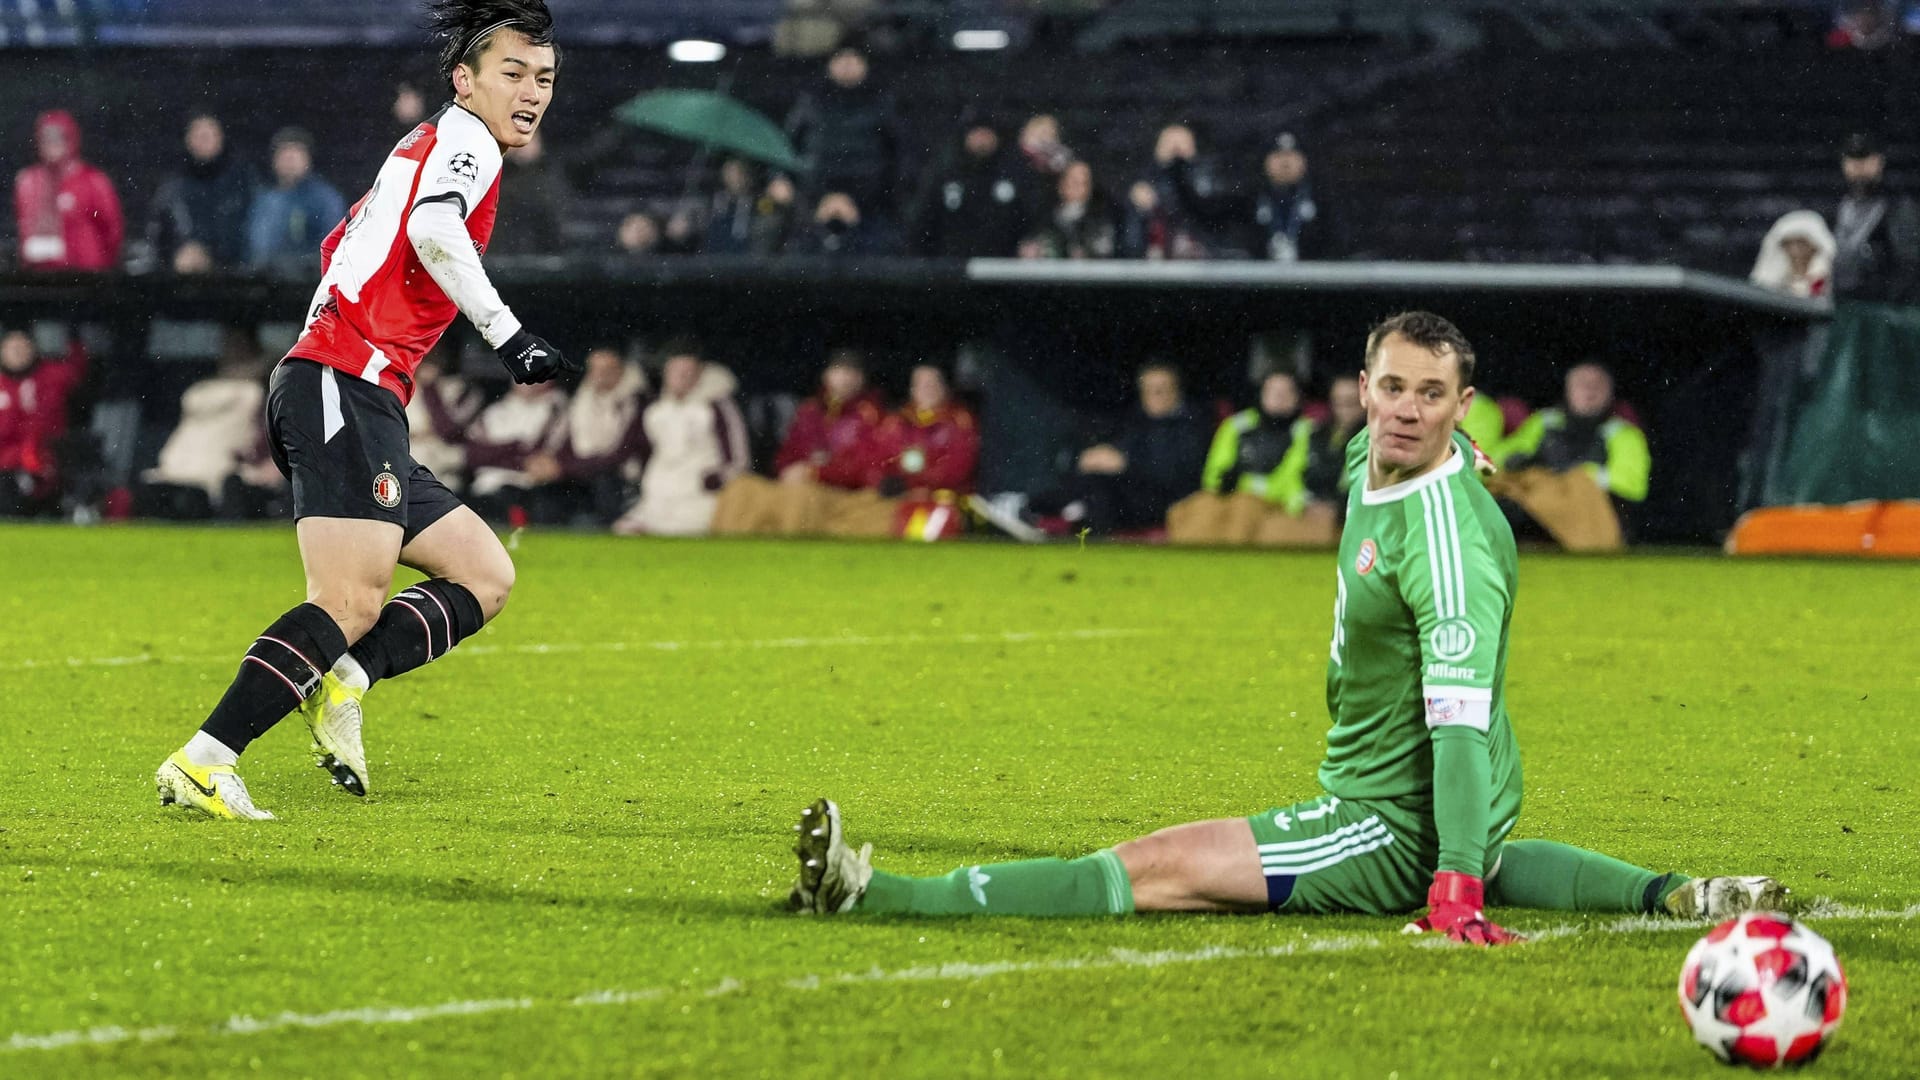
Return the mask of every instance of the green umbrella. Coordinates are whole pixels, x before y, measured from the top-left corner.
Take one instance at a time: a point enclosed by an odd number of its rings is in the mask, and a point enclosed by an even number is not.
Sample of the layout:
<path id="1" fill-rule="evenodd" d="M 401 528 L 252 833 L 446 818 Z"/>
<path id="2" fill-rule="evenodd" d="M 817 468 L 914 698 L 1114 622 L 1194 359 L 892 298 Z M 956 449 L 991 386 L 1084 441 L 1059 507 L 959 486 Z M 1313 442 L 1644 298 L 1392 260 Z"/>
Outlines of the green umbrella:
<path id="1" fill-rule="evenodd" d="M 628 124 L 729 152 L 789 171 L 798 171 L 803 166 L 789 139 L 777 125 L 753 108 L 722 94 L 706 91 L 666 90 L 644 94 L 617 108 L 615 116 Z"/>

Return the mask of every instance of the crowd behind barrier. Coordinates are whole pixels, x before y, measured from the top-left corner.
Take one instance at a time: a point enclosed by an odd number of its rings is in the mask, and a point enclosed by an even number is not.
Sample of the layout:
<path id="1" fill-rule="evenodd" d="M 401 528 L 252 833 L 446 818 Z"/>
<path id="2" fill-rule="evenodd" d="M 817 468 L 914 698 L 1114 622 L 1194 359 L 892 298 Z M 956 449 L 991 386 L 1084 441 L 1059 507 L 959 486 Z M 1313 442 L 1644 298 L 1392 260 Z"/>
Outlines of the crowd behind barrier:
<path id="1" fill-rule="evenodd" d="M 821 391 L 796 411 L 793 371 L 819 365 L 844 331 L 779 343 L 787 373 L 770 394 L 758 368 L 737 374 L 690 342 L 663 353 L 670 331 L 710 332 L 692 312 L 669 325 L 633 316 L 593 350 L 602 359 L 578 387 L 500 394 L 485 381 L 470 385 L 458 341 L 451 343 L 445 392 L 415 424 L 478 504 L 503 520 L 617 523 L 621 532 L 703 532 L 717 518 L 722 528 L 815 528 L 833 516 L 818 496 L 774 512 L 737 508 L 752 490 L 752 464 L 781 485 L 868 493 L 869 532 L 924 527 L 927 509 L 962 508 L 1023 536 L 1028 530 L 1158 535 L 1175 506 L 1203 493 L 1314 523 L 1338 508 L 1325 449 L 1345 427 L 1336 419 L 1351 359 L 1306 328 L 1317 316 L 1297 310 L 1275 313 L 1248 340 L 1242 317 L 1223 344 L 1193 332 L 1195 319 L 1152 343 L 1147 355 L 1116 349 L 1046 427 L 1026 469 L 997 468 L 1013 451 L 971 350 L 993 303 L 970 297 L 943 318 L 903 319 L 885 367 L 902 408 Z M 1098 115 L 1017 95 L 957 110 L 904 102 L 876 76 L 861 48 L 839 48 L 793 95 L 785 123 L 805 167 L 770 172 L 745 156 L 700 155 L 671 196 L 620 196 L 608 178 L 633 171 L 632 133 L 578 118 L 567 157 L 540 141 L 511 155 L 502 180 L 508 206 L 490 253 L 511 260 L 556 260 L 577 278 L 593 261 L 641 289 L 673 256 L 702 255 L 705 274 L 730 259 L 855 267 L 896 255 L 933 260 L 1144 261 L 1262 260 L 1273 266 L 1376 254 L 1381 223 L 1353 213 L 1294 128 L 1223 110 L 1219 87 L 1195 87 L 1199 121 L 1143 126 L 1139 112 L 1111 130 L 1067 121 Z M 221 109 L 183 109 L 179 164 L 163 169 L 149 151 L 105 170 L 91 163 L 85 129 L 103 110 L 49 108 L 35 115 L 30 160 L 15 180 L 9 295 L 0 296 L 0 511 L 184 516 L 274 514 L 284 501 L 256 436 L 236 422 L 293 313 L 264 311 L 264 301 L 313 273 L 317 240 L 342 218 L 362 161 L 427 115 L 437 96 L 429 80 L 384 83 L 387 121 L 319 135 L 283 116 L 260 154 L 234 144 Z M 1641 504 L 1659 507 L 1659 470 L 1634 406 L 1614 402 L 1613 341 L 1524 359 L 1569 376 L 1563 402 L 1538 376 L 1492 387 L 1475 423 L 1492 460 L 1513 459 L 1520 473 L 1579 474 L 1575 495 L 1618 519 L 1623 537 L 1648 525 Z M 1886 147 L 1870 132 L 1828 131 L 1836 199 L 1783 214 L 1761 243 L 1750 279 L 1785 296 L 1911 303 L 1920 289 L 1920 213 L 1886 181 Z M 164 328 L 123 312 L 77 311 L 53 298 L 76 274 L 133 272 L 129 282 L 193 311 L 198 279 L 206 309 L 182 331 L 190 339 L 217 320 L 229 331 L 220 347 L 180 349 L 213 376 L 177 386 L 181 369 L 131 386 L 118 381 L 124 365 L 167 351 Z M 806 477 L 784 446 L 821 416 L 839 440 Z M 1640 408 L 1668 413 L 1673 383 L 1629 378 Z M 1898 54 L 1903 42 L 1833 40 L 1835 52 Z M 232 310 L 235 280 L 261 282 L 250 310 Z M 1565 496 L 1562 486 L 1511 493 L 1516 506 Z M 737 302 L 751 307 L 761 270 L 741 270 Z M 1651 536 L 1698 533 L 1651 512 Z M 1120 408 L 1124 371 L 1139 376 L 1140 402 Z M 980 464 L 963 469 L 947 457 L 955 444 Z"/>

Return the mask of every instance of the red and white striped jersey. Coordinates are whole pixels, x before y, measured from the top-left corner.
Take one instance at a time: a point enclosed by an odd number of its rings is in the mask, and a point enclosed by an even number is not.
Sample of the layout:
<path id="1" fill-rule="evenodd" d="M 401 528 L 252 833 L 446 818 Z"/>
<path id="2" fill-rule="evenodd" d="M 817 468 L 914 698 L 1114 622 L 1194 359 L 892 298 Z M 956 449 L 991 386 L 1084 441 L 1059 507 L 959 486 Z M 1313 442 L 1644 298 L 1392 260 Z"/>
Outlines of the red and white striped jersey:
<path id="1" fill-rule="evenodd" d="M 483 120 L 451 103 L 399 141 L 372 186 L 322 244 L 323 277 L 302 336 L 287 355 L 313 360 L 390 389 L 404 404 L 412 397 L 414 371 L 460 311 L 424 267 L 409 238 L 408 223 L 417 206 L 440 201 L 456 204 L 477 253 L 483 254 L 496 218 L 502 152 Z"/>

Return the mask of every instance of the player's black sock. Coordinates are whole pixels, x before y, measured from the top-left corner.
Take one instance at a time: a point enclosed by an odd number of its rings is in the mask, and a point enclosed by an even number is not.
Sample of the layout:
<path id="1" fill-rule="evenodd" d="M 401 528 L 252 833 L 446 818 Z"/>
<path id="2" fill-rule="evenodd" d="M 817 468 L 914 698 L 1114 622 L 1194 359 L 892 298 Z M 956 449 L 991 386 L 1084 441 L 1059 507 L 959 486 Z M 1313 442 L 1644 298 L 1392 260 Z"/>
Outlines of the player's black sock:
<path id="1" fill-rule="evenodd" d="M 280 617 L 257 638 L 247 652 L 230 687 L 200 729 L 238 753 L 297 706 L 319 683 L 321 677 L 348 648 L 337 622 L 320 607 L 305 602 Z"/>
<path id="2" fill-rule="evenodd" d="M 375 626 L 349 650 L 368 676 L 369 684 L 406 673 L 444 655 L 462 640 L 481 629 L 485 621 L 478 599 L 465 587 L 443 579 L 430 579 L 405 589 L 389 600 Z"/>

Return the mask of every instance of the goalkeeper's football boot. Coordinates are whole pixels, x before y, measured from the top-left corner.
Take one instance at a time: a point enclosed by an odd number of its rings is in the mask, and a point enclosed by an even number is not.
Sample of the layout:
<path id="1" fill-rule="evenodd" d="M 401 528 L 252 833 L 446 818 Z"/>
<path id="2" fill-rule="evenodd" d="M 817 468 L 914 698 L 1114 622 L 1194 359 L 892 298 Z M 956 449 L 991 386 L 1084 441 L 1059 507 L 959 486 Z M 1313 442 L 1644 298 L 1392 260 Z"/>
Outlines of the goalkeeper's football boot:
<path id="1" fill-rule="evenodd" d="M 197 766 L 191 763 L 182 752 L 176 752 L 161 765 L 154 776 L 161 806 L 176 805 L 195 810 L 217 819 L 238 820 L 274 820 L 273 814 L 254 805 L 244 783 L 232 765 Z"/>
<path id="2" fill-rule="evenodd" d="M 300 711 L 313 737 L 312 749 L 317 766 L 330 772 L 334 783 L 352 795 L 364 797 L 368 790 L 368 773 L 362 738 L 363 715 L 361 701 L 365 691 L 352 686 L 330 671 L 323 674 L 320 684 L 301 704 Z"/>
<path id="3" fill-rule="evenodd" d="M 1693 879 L 1671 893 L 1665 900 L 1666 911 L 1680 918 L 1722 921 L 1752 911 L 1791 912 L 1790 889 L 1768 876 L 1717 876 Z"/>
<path id="4" fill-rule="evenodd" d="M 791 909 L 806 914 L 830 915 L 850 911 L 864 894 L 873 872 L 870 861 L 872 845 L 868 843 L 856 852 L 845 842 L 838 808 L 831 800 L 819 799 L 803 810 L 800 823 L 793 827 L 799 835 L 794 850 L 799 860 L 799 876 L 789 900 Z"/>

